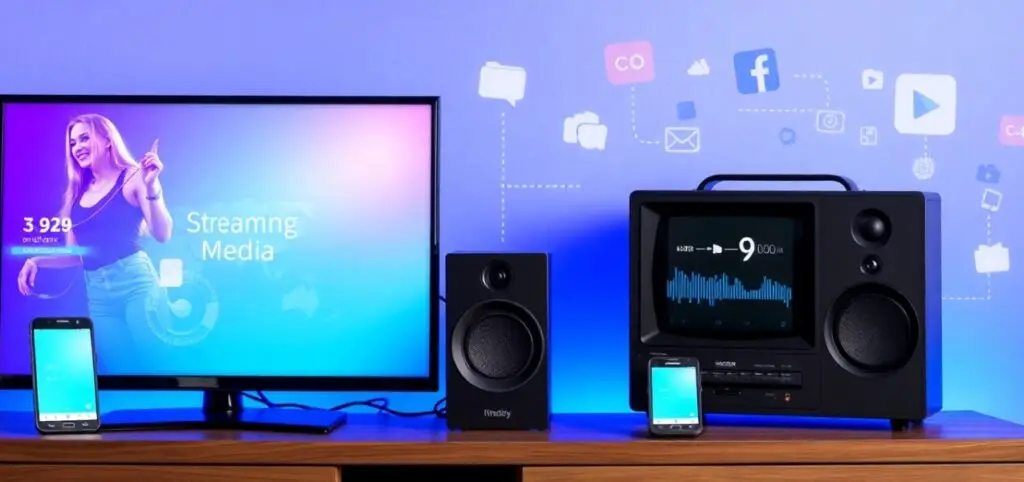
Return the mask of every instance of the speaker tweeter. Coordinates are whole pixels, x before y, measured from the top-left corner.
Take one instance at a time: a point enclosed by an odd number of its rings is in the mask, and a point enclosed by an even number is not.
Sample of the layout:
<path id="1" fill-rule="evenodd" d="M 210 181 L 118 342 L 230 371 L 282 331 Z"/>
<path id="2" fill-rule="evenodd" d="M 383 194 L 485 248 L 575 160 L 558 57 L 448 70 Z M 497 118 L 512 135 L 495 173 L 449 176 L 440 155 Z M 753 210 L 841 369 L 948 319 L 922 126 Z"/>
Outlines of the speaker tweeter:
<path id="1" fill-rule="evenodd" d="M 855 241 L 860 245 L 866 247 L 877 247 L 886 244 L 891 236 L 892 232 L 892 226 L 889 217 L 881 211 L 876 209 L 867 209 L 858 213 L 854 218 L 851 229 Z"/>

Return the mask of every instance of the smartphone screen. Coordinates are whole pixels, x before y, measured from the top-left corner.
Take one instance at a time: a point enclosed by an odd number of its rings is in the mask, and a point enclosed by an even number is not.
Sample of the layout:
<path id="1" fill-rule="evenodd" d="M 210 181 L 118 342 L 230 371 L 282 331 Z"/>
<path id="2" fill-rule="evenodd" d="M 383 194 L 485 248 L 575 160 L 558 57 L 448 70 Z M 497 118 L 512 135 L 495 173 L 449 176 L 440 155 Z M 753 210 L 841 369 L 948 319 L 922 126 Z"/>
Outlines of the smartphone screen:
<path id="1" fill-rule="evenodd" d="M 72 327 L 59 328 L 33 327 L 32 333 L 33 373 L 37 427 L 43 432 L 92 431 L 98 429 L 99 417 L 95 360 L 92 335 L 90 327 Z"/>
<path id="2" fill-rule="evenodd" d="M 650 415 L 652 428 L 660 428 L 669 432 L 692 433 L 701 430 L 700 397 L 700 388 L 698 368 L 694 366 L 671 364 L 667 366 L 651 366 L 650 382 L 651 398 Z"/>

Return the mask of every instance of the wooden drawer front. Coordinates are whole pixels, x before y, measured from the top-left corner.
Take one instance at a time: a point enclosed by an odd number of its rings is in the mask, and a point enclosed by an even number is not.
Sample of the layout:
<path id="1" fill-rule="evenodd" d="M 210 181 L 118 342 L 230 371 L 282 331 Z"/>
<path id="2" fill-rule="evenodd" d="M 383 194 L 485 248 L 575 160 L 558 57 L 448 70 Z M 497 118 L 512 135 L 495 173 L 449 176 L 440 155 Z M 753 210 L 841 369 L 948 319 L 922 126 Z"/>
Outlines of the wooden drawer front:
<path id="1" fill-rule="evenodd" d="M 862 482 L 868 480 L 875 482 L 933 482 L 937 480 L 954 480 L 974 482 L 995 482 L 1024 481 L 1024 464 L 971 464 L 959 465 L 927 464 L 923 465 L 831 465 L 809 466 L 746 466 L 634 467 L 525 467 L 523 473 L 523 482 L 713 482 L 739 481 L 777 482 Z"/>
<path id="2" fill-rule="evenodd" d="M 0 480 L 7 482 L 38 481 L 57 482 L 221 482 L 340 482 L 340 473 L 338 469 L 330 467 L 256 467 L 178 466 L 130 466 L 108 465 L 0 465 Z"/>

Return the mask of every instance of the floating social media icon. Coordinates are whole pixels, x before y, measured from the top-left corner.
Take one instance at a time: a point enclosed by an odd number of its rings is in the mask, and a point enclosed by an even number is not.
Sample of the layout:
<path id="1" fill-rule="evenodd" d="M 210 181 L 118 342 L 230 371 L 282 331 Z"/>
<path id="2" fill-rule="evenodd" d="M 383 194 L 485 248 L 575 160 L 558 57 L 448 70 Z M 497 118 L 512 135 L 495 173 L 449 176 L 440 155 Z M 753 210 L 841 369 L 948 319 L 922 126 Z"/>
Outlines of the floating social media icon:
<path id="1" fill-rule="evenodd" d="M 793 145 L 796 141 L 796 133 L 794 129 L 790 128 L 782 128 L 778 135 L 780 142 L 784 145 Z"/>
<path id="2" fill-rule="evenodd" d="M 565 118 L 563 125 L 563 141 L 568 144 L 576 144 L 586 150 L 604 150 L 606 145 L 608 130 L 606 126 L 601 124 L 598 115 L 592 112 L 583 112 Z"/>
<path id="3" fill-rule="evenodd" d="M 780 86 L 780 76 L 778 70 L 778 63 L 774 49 L 767 48 L 758 50 L 739 52 L 734 55 L 734 64 L 737 88 L 740 94 L 759 94 L 778 90 Z"/>
<path id="4" fill-rule="evenodd" d="M 614 85 L 623 85 L 643 83 L 653 81 L 655 77 L 655 68 L 652 43 L 645 41 L 634 41 L 607 45 L 604 52 L 606 72 L 609 81 Z"/>
<path id="5" fill-rule="evenodd" d="M 694 61 L 687 70 L 687 74 L 690 76 L 706 76 L 710 75 L 710 69 L 709 64 L 707 60 L 703 58 Z"/>
<path id="6" fill-rule="evenodd" d="M 860 145 L 865 146 L 876 146 L 878 143 L 878 131 L 877 127 L 873 126 L 862 126 L 860 129 L 859 141 Z"/>
<path id="7" fill-rule="evenodd" d="M 698 153 L 701 148 L 701 132 L 699 128 L 695 127 L 665 127 L 665 139 L 664 150 L 668 153 L 678 153 L 689 154 Z"/>
<path id="8" fill-rule="evenodd" d="M 865 90 L 882 90 L 884 86 L 884 73 L 880 71 L 872 69 L 864 69 L 861 76 L 862 88 Z"/>
<path id="9" fill-rule="evenodd" d="M 1009 249 L 1001 243 L 997 243 L 992 245 L 981 245 L 975 250 L 974 255 L 976 271 L 980 274 L 989 274 L 1003 272 L 1008 272 L 1010 269 L 1010 256 Z"/>
<path id="10" fill-rule="evenodd" d="M 504 100 L 513 106 L 524 98 L 527 76 L 525 69 L 521 67 L 503 65 L 497 62 L 486 62 L 480 71 L 478 93 L 482 98 Z"/>
<path id="11" fill-rule="evenodd" d="M 976 174 L 976 179 L 977 181 L 989 184 L 998 184 L 1001 178 L 1001 171 L 993 164 L 982 164 L 977 167 Z"/>
<path id="12" fill-rule="evenodd" d="M 985 188 L 983 191 L 983 195 L 981 201 L 981 208 L 988 211 L 995 212 L 999 210 L 1004 195 L 999 191 L 989 188 Z"/>
<path id="13" fill-rule="evenodd" d="M 1010 115 L 1003 115 L 1000 121 L 999 142 L 1004 145 L 1011 146 L 1024 147 L 1024 116 Z"/>
<path id="14" fill-rule="evenodd" d="M 697 116 L 695 104 L 693 101 L 686 101 L 682 102 L 678 102 L 676 107 L 677 117 L 678 120 L 691 120 L 696 118 Z"/>
<path id="15" fill-rule="evenodd" d="M 955 78 L 948 75 L 926 74 L 903 74 L 896 78 L 895 94 L 894 126 L 900 134 L 939 136 L 952 134 L 955 130 L 957 107 L 957 84 Z"/>
<path id="16" fill-rule="evenodd" d="M 845 113 L 840 111 L 830 110 L 819 110 L 816 114 L 816 131 L 829 134 L 840 134 L 844 132 L 845 126 Z"/>
<path id="17" fill-rule="evenodd" d="M 182 286 L 184 277 L 183 260 L 175 258 L 161 259 L 159 265 L 159 286 L 167 288 L 178 288 Z"/>
<path id="18" fill-rule="evenodd" d="M 933 158 L 925 156 L 926 157 L 920 157 L 915 159 L 912 164 L 912 171 L 915 177 L 920 180 L 926 180 L 930 179 L 934 176 L 936 168 L 935 162 Z"/>

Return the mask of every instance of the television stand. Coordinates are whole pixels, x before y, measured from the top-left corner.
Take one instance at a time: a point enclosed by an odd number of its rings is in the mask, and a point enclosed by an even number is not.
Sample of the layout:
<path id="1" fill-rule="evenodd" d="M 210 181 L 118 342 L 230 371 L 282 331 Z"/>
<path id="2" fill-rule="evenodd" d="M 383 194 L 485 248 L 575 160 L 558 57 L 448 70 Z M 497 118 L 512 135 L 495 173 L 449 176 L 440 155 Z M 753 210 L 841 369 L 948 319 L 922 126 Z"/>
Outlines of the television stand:
<path id="1" fill-rule="evenodd" d="M 347 413 L 322 410 L 307 410 L 276 408 L 253 408 L 243 409 L 242 393 L 238 391 L 204 390 L 202 409 L 149 409 L 113 411 L 101 416 L 100 425 L 102 431 L 194 430 L 238 430 L 317 434 L 327 434 L 347 422 Z"/>

